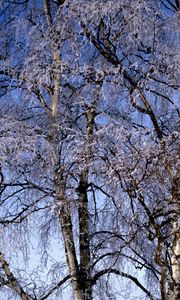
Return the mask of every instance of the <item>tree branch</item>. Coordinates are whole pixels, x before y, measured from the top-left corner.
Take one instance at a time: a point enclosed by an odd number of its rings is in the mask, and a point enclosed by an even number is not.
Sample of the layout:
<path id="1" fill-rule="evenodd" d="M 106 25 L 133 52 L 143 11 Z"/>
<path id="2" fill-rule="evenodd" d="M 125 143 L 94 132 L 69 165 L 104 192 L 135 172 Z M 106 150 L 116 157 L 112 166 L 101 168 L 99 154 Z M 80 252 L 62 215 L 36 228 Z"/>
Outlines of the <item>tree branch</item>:
<path id="1" fill-rule="evenodd" d="M 39 300 L 44 300 L 48 298 L 53 292 L 59 288 L 67 281 L 72 277 L 69 275 L 68 275 L 65 277 L 52 288 L 43 296 L 40 297 Z"/>
<path id="2" fill-rule="evenodd" d="M 26 293 L 16 278 L 11 271 L 9 266 L 5 259 L 4 258 L 3 254 L 0 251 L 0 263 L 3 270 L 8 280 L 9 281 L 6 281 L 1 278 L 2 284 L 3 284 L 15 291 L 20 297 L 23 300 L 34 300 L 36 299 L 32 297 Z"/>
<path id="3" fill-rule="evenodd" d="M 83 21 L 81 21 L 81 25 L 88 40 L 91 41 L 96 48 L 104 57 L 116 67 L 120 67 L 120 72 L 123 76 L 125 80 L 127 80 L 131 87 L 130 88 L 130 96 L 133 106 L 141 112 L 149 115 L 150 118 L 157 133 L 158 138 L 161 140 L 163 136 L 162 132 L 159 126 L 156 118 L 154 113 L 147 100 L 144 94 L 143 94 L 138 86 L 138 82 L 132 78 L 127 71 L 123 66 L 121 61 L 119 59 L 116 54 L 111 51 L 106 51 L 98 41 L 98 40 L 88 29 Z M 141 100 L 145 106 L 145 109 L 134 102 L 134 98 L 132 96 L 133 92 L 136 88 L 137 89 Z"/>
<path id="4" fill-rule="evenodd" d="M 45 13 L 48 26 L 50 26 L 52 23 L 52 18 L 50 8 L 50 0 L 44 0 L 44 9 Z"/>
<path id="5" fill-rule="evenodd" d="M 116 269 L 112 269 L 108 268 L 110 269 L 105 269 L 96 273 L 93 279 L 92 284 L 93 285 L 95 284 L 98 279 L 102 276 L 108 274 L 112 274 L 110 273 L 117 275 L 119 275 L 125 278 L 129 279 L 135 283 L 151 300 L 154 300 L 154 298 L 148 290 L 139 282 L 137 278 L 133 276 L 126 273 L 120 271 Z"/>

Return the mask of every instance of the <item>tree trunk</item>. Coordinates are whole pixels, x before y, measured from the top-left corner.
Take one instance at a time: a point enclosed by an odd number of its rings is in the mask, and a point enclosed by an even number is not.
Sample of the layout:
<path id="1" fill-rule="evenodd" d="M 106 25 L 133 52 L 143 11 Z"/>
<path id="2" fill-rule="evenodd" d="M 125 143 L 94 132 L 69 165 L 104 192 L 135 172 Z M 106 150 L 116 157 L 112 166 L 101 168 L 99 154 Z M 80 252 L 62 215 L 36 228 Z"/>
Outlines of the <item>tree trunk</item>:
<path id="1" fill-rule="evenodd" d="M 88 187 L 87 177 L 87 173 L 85 170 L 81 175 L 78 189 L 79 197 L 79 205 L 78 209 L 79 215 L 79 236 L 80 258 L 80 267 L 81 285 L 82 289 L 83 297 L 84 300 L 91 300 L 92 298 L 91 272 L 90 263 L 90 255 L 89 234 L 89 222 L 88 201 L 87 189 Z"/>
<path id="2" fill-rule="evenodd" d="M 71 217 L 71 213 L 69 205 L 65 198 L 65 182 L 60 178 L 62 174 L 60 176 L 59 171 L 57 175 L 56 173 L 55 182 L 57 196 L 57 200 L 59 209 L 59 220 L 61 227 L 64 242 L 66 258 L 67 263 L 70 275 L 71 275 L 72 286 L 73 290 L 74 300 L 84 300 L 81 289 L 79 268 L 77 260 L 75 247 L 73 235 L 73 229 Z"/>
<path id="3" fill-rule="evenodd" d="M 177 171 L 177 174 L 173 181 L 172 192 L 172 202 L 174 206 L 174 211 L 175 211 L 174 215 L 174 219 L 172 231 L 173 235 L 173 240 L 171 250 L 171 260 L 172 276 L 171 280 L 168 294 L 169 296 L 168 300 L 179 300 L 180 298 L 180 222 L 179 218 L 180 206 L 179 198 L 180 200 L 180 194 L 179 190 L 180 184 L 180 177 Z"/>

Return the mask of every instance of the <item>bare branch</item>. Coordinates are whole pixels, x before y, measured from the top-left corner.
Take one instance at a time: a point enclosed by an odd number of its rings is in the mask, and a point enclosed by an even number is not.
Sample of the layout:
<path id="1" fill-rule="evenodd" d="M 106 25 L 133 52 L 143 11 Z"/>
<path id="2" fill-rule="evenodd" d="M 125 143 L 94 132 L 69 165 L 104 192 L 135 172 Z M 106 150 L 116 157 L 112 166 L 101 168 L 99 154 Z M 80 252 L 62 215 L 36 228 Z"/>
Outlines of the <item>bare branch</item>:
<path id="1" fill-rule="evenodd" d="M 6 286 L 12 289 L 19 295 L 22 300 L 34 300 L 36 299 L 32 297 L 27 293 L 25 291 L 20 284 L 16 278 L 11 271 L 9 266 L 5 259 L 3 254 L 1 252 L 0 255 L 0 263 L 3 270 L 6 276 L 8 281 L 3 280 L 3 284 L 4 284 L 8 285 Z"/>
<path id="2" fill-rule="evenodd" d="M 46 291 L 45 295 L 41 296 L 39 299 L 39 300 L 43 300 L 47 299 L 50 295 L 63 285 L 66 281 L 68 281 L 71 277 L 72 276 L 68 275 L 65 277 L 60 281 L 52 288 L 47 292 Z"/>
<path id="3" fill-rule="evenodd" d="M 98 279 L 99 281 L 99 278 L 105 275 L 109 274 L 113 274 L 118 275 L 131 280 L 132 281 L 152 300 L 154 300 L 155 299 L 147 289 L 140 283 L 138 279 L 133 276 L 126 273 L 120 271 L 116 269 L 105 269 L 101 271 L 100 271 L 97 273 L 95 275 L 93 279 L 93 285 L 95 284 Z"/>

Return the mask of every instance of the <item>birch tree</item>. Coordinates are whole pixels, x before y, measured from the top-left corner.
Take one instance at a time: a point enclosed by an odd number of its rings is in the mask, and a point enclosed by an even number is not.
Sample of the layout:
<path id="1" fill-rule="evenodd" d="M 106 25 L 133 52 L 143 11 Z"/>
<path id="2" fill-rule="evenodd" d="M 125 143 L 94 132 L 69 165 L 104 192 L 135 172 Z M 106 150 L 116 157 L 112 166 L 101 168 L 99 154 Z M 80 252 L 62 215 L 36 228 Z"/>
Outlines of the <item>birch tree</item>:
<path id="1" fill-rule="evenodd" d="M 137 291 L 139 299 L 164 300 L 178 300 L 180 296 L 180 278 L 179 183 L 180 179 L 179 160 L 179 47 L 178 43 L 179 25 L 179 0 L 82 1 L 78 0 L 29 0 L 9 1 L 0 1 L 1 16 L 0 85 L 1 106 L 0 115 L 0 230 L 1 234 L 0 251 L 0 284 L 2 295 L 8 299 L 36 300 L 53 299 L 96 300 L 105 299 L 133 299 L 133 290 Z"/>

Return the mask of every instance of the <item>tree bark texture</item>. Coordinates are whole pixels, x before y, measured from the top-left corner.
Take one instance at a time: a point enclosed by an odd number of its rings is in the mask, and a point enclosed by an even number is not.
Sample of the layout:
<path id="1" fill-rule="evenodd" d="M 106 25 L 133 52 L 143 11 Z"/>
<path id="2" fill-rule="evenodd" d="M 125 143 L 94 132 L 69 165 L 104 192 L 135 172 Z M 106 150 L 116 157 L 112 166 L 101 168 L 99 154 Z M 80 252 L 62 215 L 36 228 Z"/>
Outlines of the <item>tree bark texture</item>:
<path id="1" fill-rule="evenodd" d="M 176 176 L 174 177 L 172 189 L 172 202 L 174 206 L 174 220 L 172 230 L 173 239 L 171 249 L 171 262 L 172 274 L 172 278 L 170 283 L 169 292 L 168 291 L 169 296 L 168 300 L 176 300 L 180 299 L 180 220 L 179 216 L 180 210 L 180 189 L 179 191 L 180 183 L 180 174 L 177 172 Z"/>

